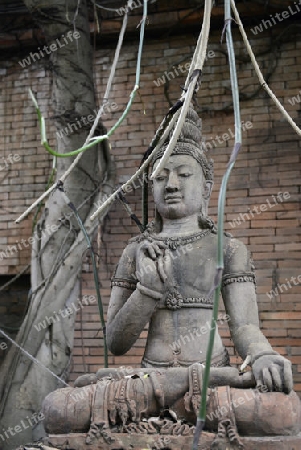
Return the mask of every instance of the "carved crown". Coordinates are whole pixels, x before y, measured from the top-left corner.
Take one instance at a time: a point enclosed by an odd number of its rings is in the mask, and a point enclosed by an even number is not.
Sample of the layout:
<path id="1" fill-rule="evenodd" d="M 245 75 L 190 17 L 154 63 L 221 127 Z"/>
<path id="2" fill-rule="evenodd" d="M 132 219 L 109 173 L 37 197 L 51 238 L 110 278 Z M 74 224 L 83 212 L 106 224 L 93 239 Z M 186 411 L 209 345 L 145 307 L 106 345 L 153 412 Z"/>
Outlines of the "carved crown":
<path id="1" fill-rule="evenodd" d="M 195 110 L 191 106 L 188 111 L 188 112 L 176 145 L 171 155 L 183 154 L 192 156 L 202 167 L 204 175 L 207 180 L 213 180 L 213 160 L 208 160 L 205 154 L 202 139 L 202 122 Z M 159 151 L 154 155 L 153 164 L 156 160 L 161 158 L 171 138 L 174 128 L 173 126 L 168 137 Z"/>

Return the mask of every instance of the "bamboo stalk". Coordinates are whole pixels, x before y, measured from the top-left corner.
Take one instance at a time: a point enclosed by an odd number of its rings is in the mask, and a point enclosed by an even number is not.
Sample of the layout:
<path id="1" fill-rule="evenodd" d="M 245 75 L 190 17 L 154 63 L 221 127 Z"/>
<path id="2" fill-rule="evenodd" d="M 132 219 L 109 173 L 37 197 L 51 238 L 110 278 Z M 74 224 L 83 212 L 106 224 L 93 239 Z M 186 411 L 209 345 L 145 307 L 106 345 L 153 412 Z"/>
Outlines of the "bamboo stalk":
<path id="1" fill-rule="evenodd" d="M 224 228 L 224 211 L 225 205 L 227 184 L 238 153 L 241 146 L 241 126 L 239 102 L 239 94 L 236 69 L 234 48 L 233 43 L 231 29 L 231 20 L 230 0 L 225 0 L 225 24 L 227 47 L 229 56 L 230 74 L 234 110 L 235 124 L 235 145 L 226 171 L 223 177 L 218 200 L 218 237 L 217 262 L 216 271 L 213 284 L 214 294 L 214 302 L 209 339 L 206 355 L 206 362 L 204 372 L 202 390 L 201 402 L 193 443 L 193 450 L 197 450 L 199 440 L 205 425 L 206 417 L 206 408 L 207 392 L 209 384 L 210 370 L 212 356 L 218 315 L 219 300 L 221 289 L 221 284 L 222 274 L 224 267 L 223 246 Z"/>

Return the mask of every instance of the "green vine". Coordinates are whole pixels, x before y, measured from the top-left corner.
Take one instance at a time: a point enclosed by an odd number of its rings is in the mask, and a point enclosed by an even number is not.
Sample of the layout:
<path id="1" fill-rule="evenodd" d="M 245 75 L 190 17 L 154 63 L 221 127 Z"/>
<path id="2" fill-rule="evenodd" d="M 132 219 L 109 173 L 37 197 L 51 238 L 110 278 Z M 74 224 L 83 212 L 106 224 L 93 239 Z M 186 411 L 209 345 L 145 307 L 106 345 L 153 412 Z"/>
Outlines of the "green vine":
<path id="1" fill-rule="evenodd" d="M 241 126 L 239 100 L 239 92 L 237 78 L 234 49 L 231 28 L 231 20 L 230 0 L 225 0 L 225 27 L 227 46 L 229 57 L 230 73 L 235 121 L 235 145 L 226 171 L 223 177 L 218 200 L 218 237 L 217 260 L 216 272 L 213 285 L 214 295 L 214 302 L 209 339 L 206 356 L 206 361 L 203 380 L 201 403 L 193 443 L 193 450 L 197 450 L 200 437 L 206 421 L 206 408 L 207 392 L 209 384 L 210 369 L 215 337 L 216 325 L 218 314 L 219 300 L 221 289 L 221 284 L 222 274 L 224 267 L 223 253 L 224 223 L 224 212 L 226 197 L 227 184 L 232 170 L 235 164 L 236 158 L 241 146 Z"/>
<path id="2" fill-rule="evenodd" d="M 141 62 L 144 39 L 145 26 L 147 17 L 147 0 L 144 0 L 143 11 L 143 17 L 140 23 L 140 38 L 136 69 L 136 75 L 135 84 L 133 90 L 131 91 L 130 98 L 124 111 L 118 120 L 108 132 L 109 133 L 89 139 L 92 141 L 77 149 L 66 153 L 60 153 L 52 149 L 47 140 L 45 120 L 41 112 L 36 99 L 30 88 L 29 91 L 30 95 L 36 109 L 41 132 L 41 144 L 43 145 L 47 152 L 54 156 L 65 158 L 75 156 L 82 153 L 101 142 L 108 139 L 112 135 L 125 119 L 129 112 L 139 87 L 141 70 Z"/>

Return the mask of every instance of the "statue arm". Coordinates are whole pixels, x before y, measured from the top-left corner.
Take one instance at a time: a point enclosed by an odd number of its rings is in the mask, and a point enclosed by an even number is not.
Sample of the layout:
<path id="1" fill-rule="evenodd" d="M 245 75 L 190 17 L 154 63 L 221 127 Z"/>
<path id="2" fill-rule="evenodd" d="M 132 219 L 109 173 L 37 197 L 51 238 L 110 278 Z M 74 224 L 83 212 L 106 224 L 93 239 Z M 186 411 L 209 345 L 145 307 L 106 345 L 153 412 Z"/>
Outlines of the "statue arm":
<path id="1" fill-rule="evenodd" d="M 263 334 L 259 327 L 258 308 L 256 299 L 255 284 L 249 281 L 239 282 L 234 282 L 222 287 L 223 297 L 227 314 L 230 316 L 229 327 L 234 344 L 240 356 L 245 359 L 249 354 L 252 360 L 257 357 L 260 353 L 265 352 L 271 354 L 275 353 L 268 341 Z"/>
<path id="2" fill-rule="evenodd" d="M 157 303 L 162 297 L 162 284 L 159 280 L 156 267 L 156 262 L 152 260 L 145 255 L 145 245 L 132 242 L 125 249 L 120 260 L 112 280 L 112 288 L 107 320 L 107 341 L 109 350 L 116 355 L 121 355 L 127 352 L 136 341 L 150 319 L 155 310 Z"/>
<path id="3" fill-rule="evenodd" d="M 157 303 L 156 299 L 143 293 L 137 288 L 134 291 L 116 286 L 113 286 L 111 296 L 108 312 L 107 325 L 107 341 L 109 350 L 115 355 L 121 355 L 126 353 L 136 341 L 146 325 L 149 321 L 155 309 Z"/>
<path id="4" fill-rule="evenodd" d="M 224 265 L 224 270 L 222 284 L 222 293 L 227 313 L 230 317 L 229 326 L 233 341 L 238 352 L 243 359 L 248 355 L 255 358 L 260 352 L 269 352 L 274 353 L 271 346 L 268 341 L 264 336 L 259 327 L 258 307 L 256 297 L 254 267 L 251 260 L 250 255 L 245 245 L 240 241 L 236 239 L 229 239 L 225 252 Z"/>
<path id="5" fill-rule="evenodd" d="M 245 361 L 251 364 L 254 377 L 258 386 L 266 385 L 269 391 L 282 391 L 289 393 L 293 387 L 293 382 L 291 365 L 290 361 L 283 357 L 272 349 L 271 345 L 260 330 L 256 297 L 253 268 L 250 257 L 245 246 L 239 241 L 232 239 L 225 255 L 225 269 L 222 284 L 222 293 L 227 313 L 230 317 L 229 326 L 233 341 L 238 352 L 243 359 L 249 358 Z"/>

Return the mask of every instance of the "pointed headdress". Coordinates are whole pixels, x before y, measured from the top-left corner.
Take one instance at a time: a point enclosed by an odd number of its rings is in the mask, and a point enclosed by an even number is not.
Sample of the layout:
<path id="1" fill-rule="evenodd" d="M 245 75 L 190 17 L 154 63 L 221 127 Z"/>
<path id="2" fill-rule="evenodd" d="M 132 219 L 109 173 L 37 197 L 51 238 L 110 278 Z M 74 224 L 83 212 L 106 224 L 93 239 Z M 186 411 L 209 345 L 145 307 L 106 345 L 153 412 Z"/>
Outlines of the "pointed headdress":
<path id="1" fill-rule="evenodd" d="M 202 139 L 202 122 L 195 110 L 191 107 L 190 107 L 187 114 L 180 134 L 175 147 L 172 152 L 172 155 L 190 155 L 201 165 L 206 180 L 210 180 L 213 181 L 213 161 L 206 158 Z M 163 154 L 167 147 L 172 135 L 174 128 L 172 128 L 167 139 L 159 151 L 154 155 L 152 165 L 157 160 L 162 158 Z"/>

